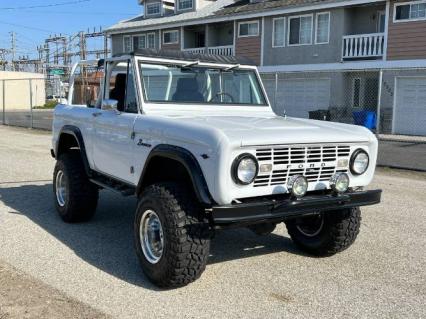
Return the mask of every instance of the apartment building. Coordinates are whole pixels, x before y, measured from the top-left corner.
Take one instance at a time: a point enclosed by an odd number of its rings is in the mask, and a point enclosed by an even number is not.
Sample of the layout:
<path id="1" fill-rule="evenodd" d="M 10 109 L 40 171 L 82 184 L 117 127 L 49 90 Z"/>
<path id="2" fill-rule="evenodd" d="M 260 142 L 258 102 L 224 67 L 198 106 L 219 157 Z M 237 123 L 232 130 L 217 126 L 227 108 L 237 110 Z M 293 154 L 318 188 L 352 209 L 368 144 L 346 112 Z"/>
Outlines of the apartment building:
<path id="1" fill-rule="evenodd" d="M 249 58 L 258 65 L 271 101 L 277 112 L 300 117 L 308 117 L 310 111 L 321 109 L 332 111 L 336 119 L 345 122 L 353 122 L 353 111 L 372 110 L 379 114 L 381 132 L 388 133 L 416 135 L 426 135 L 426 38 L 426 0 L 412 1 L 310 0 L 139 0 L 139 4 L 144 6 L 143 15 L 117 23 L 106 31 L 111 38 L 113 54 L 128 52 L 141 48 L 163 48 L 201 53 L 239 56 Z"/>

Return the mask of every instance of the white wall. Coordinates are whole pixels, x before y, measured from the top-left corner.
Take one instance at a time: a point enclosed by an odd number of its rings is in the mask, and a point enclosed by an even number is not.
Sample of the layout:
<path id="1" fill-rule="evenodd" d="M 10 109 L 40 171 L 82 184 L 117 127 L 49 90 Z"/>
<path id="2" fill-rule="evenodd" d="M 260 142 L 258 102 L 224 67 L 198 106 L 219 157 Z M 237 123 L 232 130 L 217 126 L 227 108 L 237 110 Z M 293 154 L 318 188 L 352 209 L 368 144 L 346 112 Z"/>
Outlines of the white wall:
<path id="1" fill-rule="evenodd" d="M 6 110 L 17 109 L 29 109 L 32 102 L 32 107 L 44 105 L 46 96 L 45 91 L 45 84 L 44 75 L 38 73 L 20 72 L 0 71 L 0 109 L 3 109 L 3 102 L 4 100 Z M 31 78 L 32 96 L 32 101 L 30 99 L 30 80 Z M 5 92 L 5 100 L 3 97 L 3 92 Z M 5 85 L 4 90 L 3 85 Z"/>

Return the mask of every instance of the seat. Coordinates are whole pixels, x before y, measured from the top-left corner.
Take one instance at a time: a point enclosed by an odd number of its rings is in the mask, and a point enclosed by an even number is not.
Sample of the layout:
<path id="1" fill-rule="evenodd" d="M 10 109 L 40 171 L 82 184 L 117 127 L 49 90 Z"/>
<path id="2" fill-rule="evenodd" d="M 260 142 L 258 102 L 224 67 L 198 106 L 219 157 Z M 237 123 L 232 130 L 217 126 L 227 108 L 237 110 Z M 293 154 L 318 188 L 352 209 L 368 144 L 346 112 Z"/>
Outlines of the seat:
<path id="1" fill-rule="evenodd" d="M 204 97 L 199 91 L 199 87 L 196 78 L 180 78 L 177 82 L 176 90 L 172 97 L 173 101 L 180 102 L 204 102 Z"/>
<path id="2" fill-rule="evenodd" d="M 115 86 L 110 92 L 110 98 L 118 101 L 117 108 L 118 111 L 123 112 L 124 110 L 125 97 L 126 91 L 126 87 L 127 75 L 123 73 L 120 73 L 116 75 Z"/>

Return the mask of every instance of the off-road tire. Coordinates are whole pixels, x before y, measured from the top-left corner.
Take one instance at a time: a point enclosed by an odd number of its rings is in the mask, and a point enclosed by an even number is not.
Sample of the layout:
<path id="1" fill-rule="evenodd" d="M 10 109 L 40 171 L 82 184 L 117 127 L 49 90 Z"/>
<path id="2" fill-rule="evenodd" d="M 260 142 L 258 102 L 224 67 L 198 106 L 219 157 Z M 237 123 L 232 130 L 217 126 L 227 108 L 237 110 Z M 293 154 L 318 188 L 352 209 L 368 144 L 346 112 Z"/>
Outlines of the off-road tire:
<path id="1" fill-rule="evenodd" d="M 77 151 L 70 151 L 60 155 L 56 163 L 53 176 L 53 192 L 55 205 L 58 212 L 63 221 L 70 223 L 84 222 L 89 220 L 94 216 L 98 202 L 99 190 L 97 186 L 89 181 L 79 152 Z M 65 203 L 62 207 L 58 201 L 56 194 L 56 180 L 59 171 L 62 171 L 65 179 L 66 189 L 66 198 Z"/>
<path id="2" fill-rule="evenodd" d="M 193 195 L 184 184 L 171 182 L 154 184 L 146 188 L 141 195 L 138 202 L 134 224 L 135 249 L 143 270 L 152 283 L 160 287 L 169 288 L 184 286 L 198 279 L 205 270 L 210 248 L 210 228 L 204 212 Z M 162 255 L 158 262 L 154 264 L 150 263 L 144 254 L 141 246 L 140 225 L 143 213 L 148 210 L 152 210 L 157 214 L 161 222 L 163 230 L 164 246 Z"/>
<path id="3" fill-rule="evenodd" d="M 297 226 L 300 224 L 301 219 L 290 220 L 285 222 L 289 234 L 294 243 L 302 250 L 310 254 L 317 256 L 330 256 L 340 252 L 346 249 L 353 244 L 356 238 L 359 233 L 361 220 L 361 212 L 359 208 L 352 208 L 333 211 L 323 213 L 324 222 L 322 228 L 317 235 L 310 237 L 301 232 Z"/>

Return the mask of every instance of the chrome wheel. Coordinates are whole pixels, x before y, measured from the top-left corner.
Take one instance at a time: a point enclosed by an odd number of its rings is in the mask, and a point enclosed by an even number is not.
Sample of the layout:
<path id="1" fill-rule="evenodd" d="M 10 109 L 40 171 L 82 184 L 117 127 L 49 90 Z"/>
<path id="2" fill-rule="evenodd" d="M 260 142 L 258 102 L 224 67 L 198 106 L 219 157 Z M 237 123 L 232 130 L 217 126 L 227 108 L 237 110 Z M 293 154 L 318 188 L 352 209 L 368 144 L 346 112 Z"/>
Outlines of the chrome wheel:
<path id="1" fill-rule="evenodd" d="M 145 257 L 151 264 L 155 264 L 161 259 L 163 252 L 164 244 L 163 231 L 161 222 L 158 216 L 154 211 L 150 210 L 146 210 L 143 214 L 141 220 L 139 230 L 140 241 L 142 250 Z"/>
<path id="2" fill-rule="evenodd" d="M 324 223 L 324 217 L 321 213 L 320 215 L 316 215 L 311 217 L 306 217 L 296 226 L 299 232 L 308 237 L 314 237 L 318 235 L 321 231 L 323 229 Z"/>
<path id="3" fill-rule="evenodd" d="M 57 173 L 55 182 L 56 194 L 56 198 L 58 203 L 61 207 L 65 206 L 67 196 L 66 187 L 66 183 L 63 171 L 61 170 L 60 169 Z"/>

